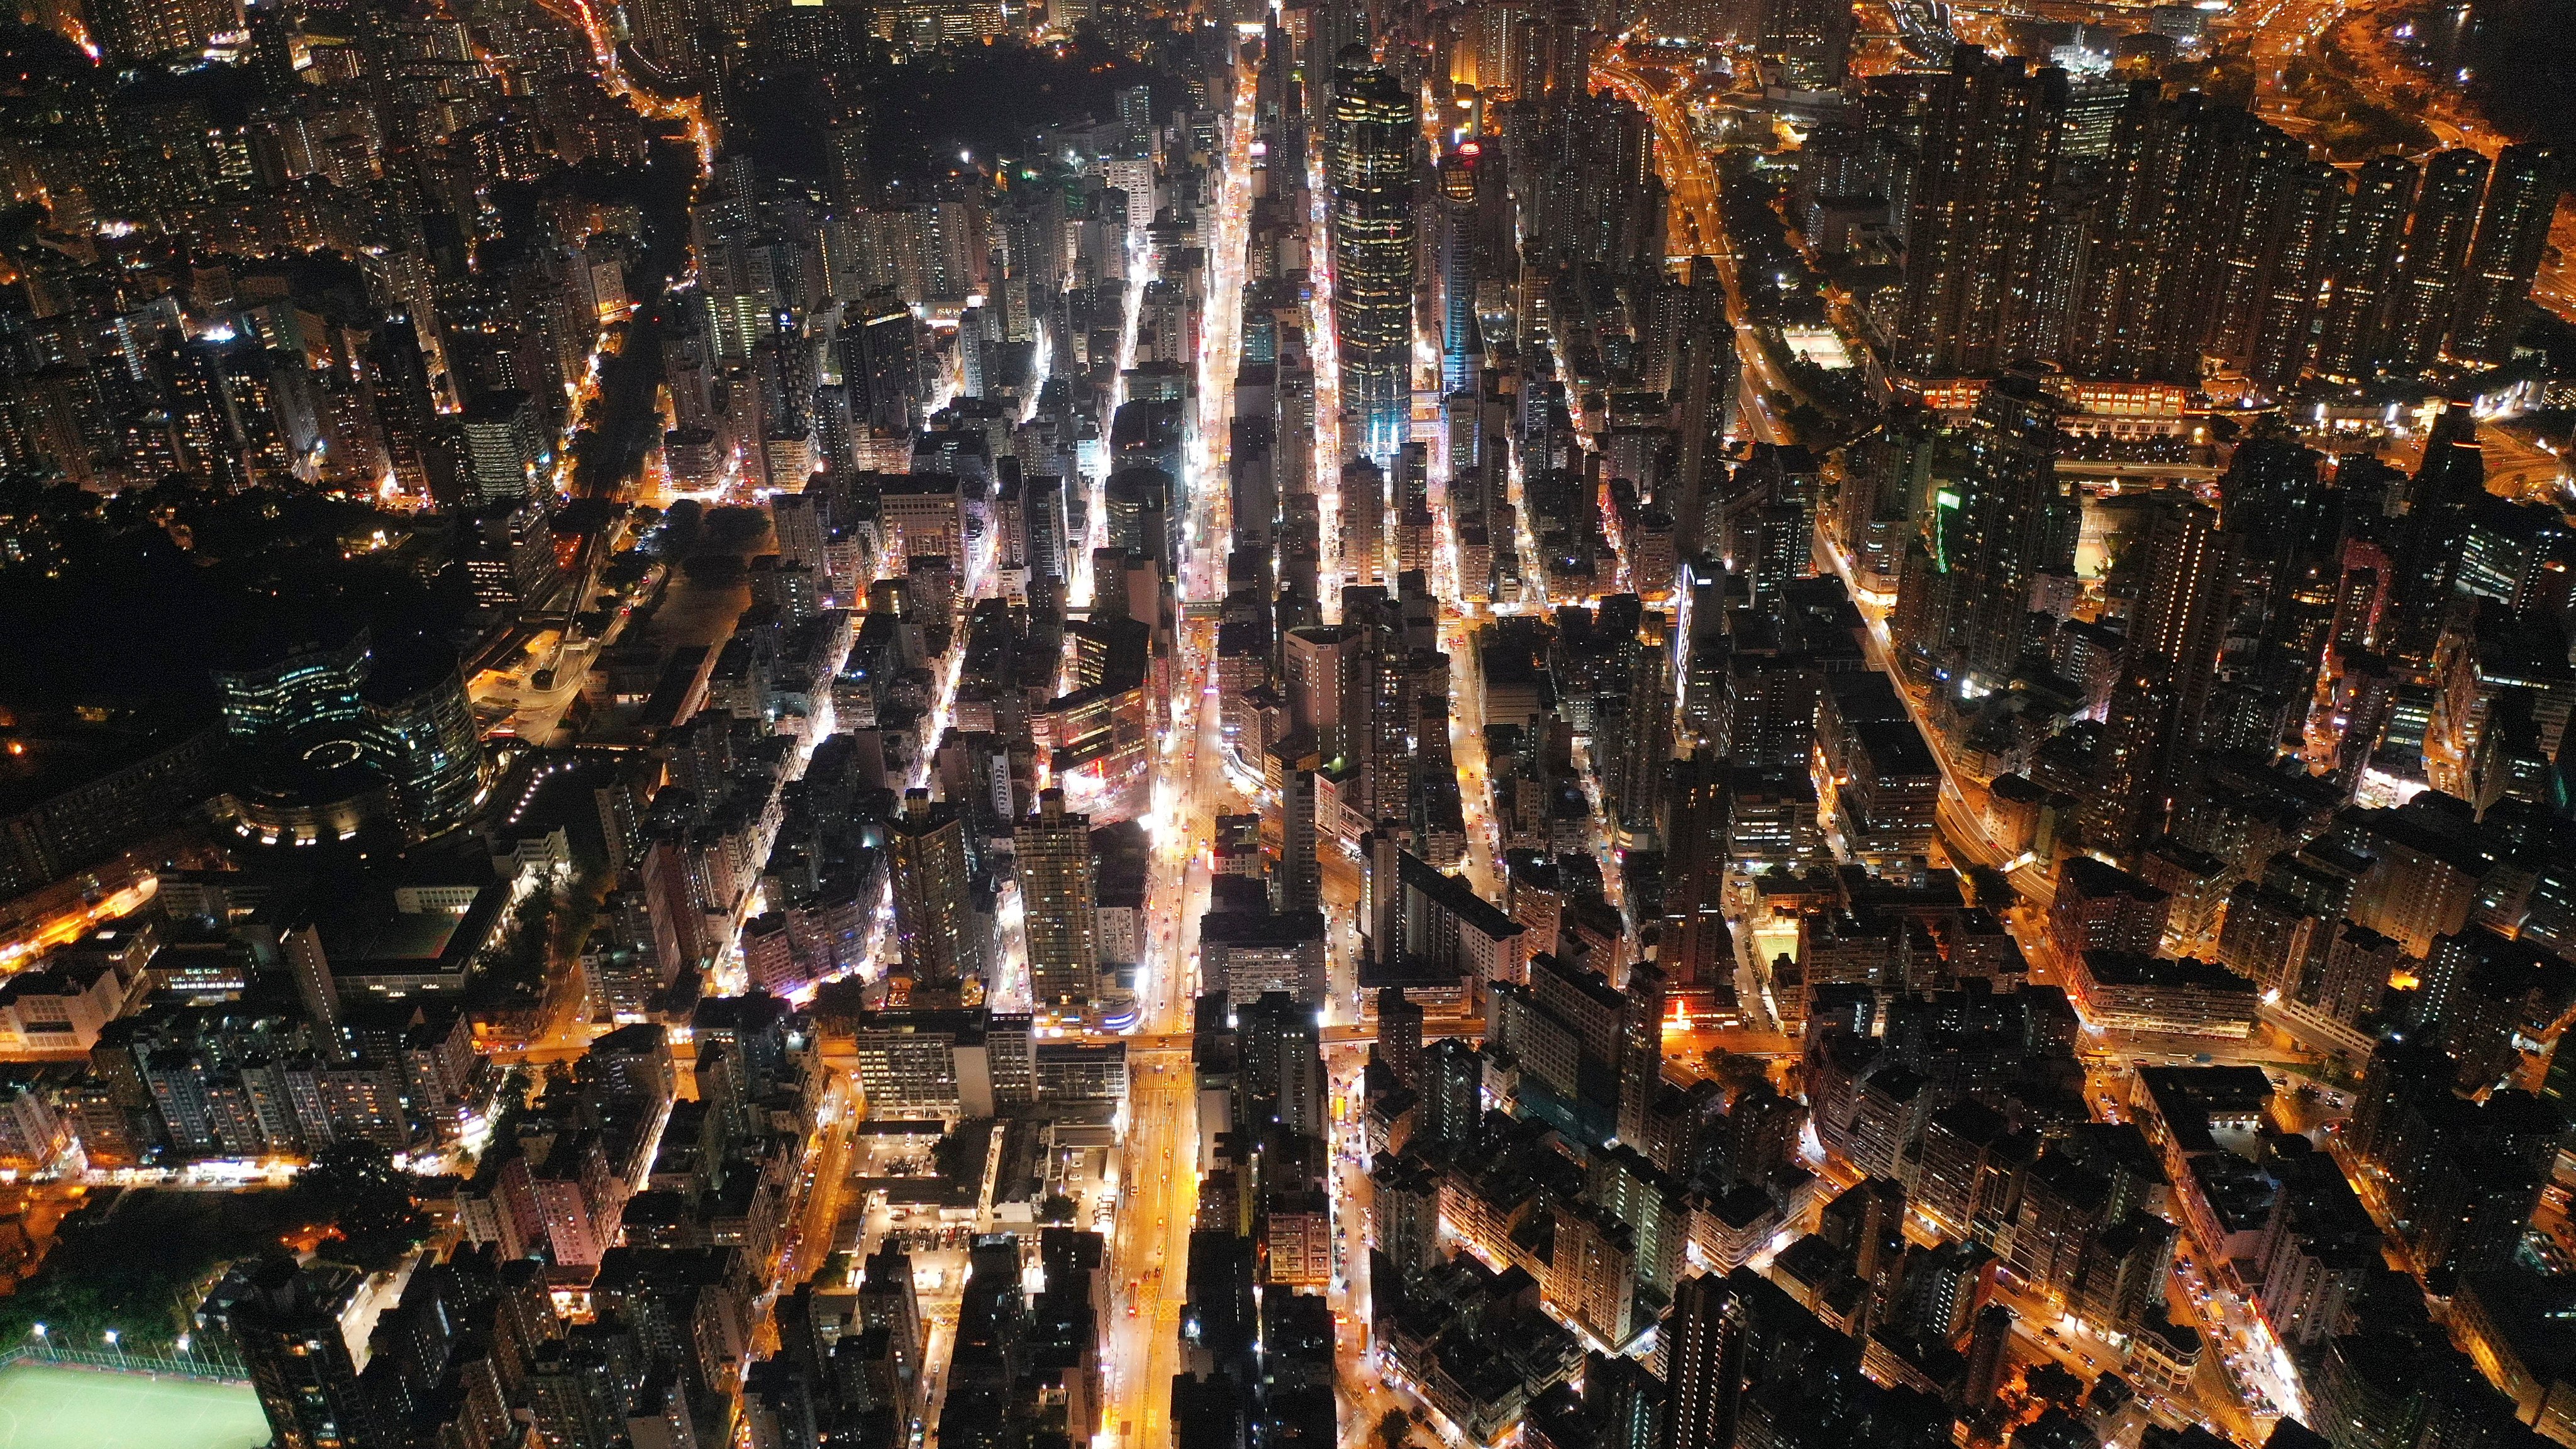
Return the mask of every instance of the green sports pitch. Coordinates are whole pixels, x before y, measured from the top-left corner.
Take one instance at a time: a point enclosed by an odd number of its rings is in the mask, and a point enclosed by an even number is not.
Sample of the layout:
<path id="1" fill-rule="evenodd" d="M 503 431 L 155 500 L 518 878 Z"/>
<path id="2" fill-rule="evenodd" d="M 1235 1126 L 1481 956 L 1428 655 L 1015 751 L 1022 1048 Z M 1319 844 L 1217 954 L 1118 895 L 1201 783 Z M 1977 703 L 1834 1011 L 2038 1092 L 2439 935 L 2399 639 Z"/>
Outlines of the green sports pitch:
<path id="1" fill-rule="evenodd" d="M 21 1361 L 0 1369 L 0 1449 L 261 1449 L 271 1438 L 269 1427 L 250 1387 Z"/>

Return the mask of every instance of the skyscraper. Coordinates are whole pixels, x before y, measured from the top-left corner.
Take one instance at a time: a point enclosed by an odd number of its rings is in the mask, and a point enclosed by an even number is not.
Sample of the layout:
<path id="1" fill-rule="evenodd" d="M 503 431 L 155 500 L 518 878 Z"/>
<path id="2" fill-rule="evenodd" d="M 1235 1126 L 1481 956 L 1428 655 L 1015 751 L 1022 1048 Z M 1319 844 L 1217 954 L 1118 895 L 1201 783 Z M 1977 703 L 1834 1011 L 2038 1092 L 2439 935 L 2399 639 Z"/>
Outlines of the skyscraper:
<path id="1" fill-rule="evenodd" d="M 1342 527 L 1341 566 L 1344 578 L 1366 586 L 1380 582 L 1385 573 L 1385 472 L 1366 457 L 1358 457 L 1343 465 L 1339 498 Z"/>
<path id="2" fill-rule="evenodd" d="M 1442 158 L 1439 164 L 1439 232 L 1437 240 L 1442 393 L 1451 394 L 1472 390 L 1475 381 L 1472 371 L 1475 343 L 1474 295 L 1479 268 L 1477 240 L 1477 181 L 1474 170 L 1483 151 L 1480 143 L 1469 140 Z"/>
<path id="3" fill-rule="evenodd" d="M 1668 236 L 1661 179 L 1655 168 L 1653 129 L 1645 111 L 1621 97 L 1602 95 L 1551 97 L 1540 109 L 1526 143 L 1533 175 L 1524 207 L 1524 255 L 1583 262 L 1641 279 L 1661 274 Z"/>
<path id="4" fill-rule="evenodd" d="M 1605 808 L 1615 808 L 1618 826 L 1630 838 L 1651 837 L 1662 817 L 1663 796 L 1673 749 L 1674 698 L 1669 616 L 1657 611 L 1646 615 L 1644 632 L 1631 673 L 1623 730 L 1616 755 L 1603 761 L 1601 771 L 1609 788 Z"/>
<path id="5" fill-rule="evenodd" d="M 1589 64 L 1595 32 L 1593 11 L 1581 0 L 1528 0 L 1517 7 L 1526 14 L 1525 42 L 1510 59 L 1515 63 L 1509 85 L 1523 102 L 1575 100 L 1589 94 Z"/>
<path id="6" fill-rule="evenodd" d="M 1995 60 L 1975 46 L 1957 47 L 1949 70 L 1924 78 L 1922 155 L 1937 159 L 1924 167 L 1907 210 L 1905 275 L 1890 370 L 1920 378 L 1990 374 L 2028 347 L 2027 331 L 2038 312 L 2034 287 L 2048 186 L 2053 173 L 2068 91 L 2062 70 L 2026 71 L 2019 59 Z"/>
<path id="7" fill-rule="evenodd" d="M 1774 0 L 1768 8 L 1759 46 L 1763 58 L 1779 65 L 1781 83 L 1790 89 L 1812 91 L 1838 90 L 1845 76 L 1854 28 L 1854 7 L 1845 0 Z"/>
<path id="8" fill-rule="evenodd" d="M 373 660 L 369 631 L 361 627 L 339 646 L 327 648 L 316 642 L 298 643 L 273 662 L 263 661 L 259 667 L 215 670 L 214 677 L 227 732 L 240 737 L 292 737 L 318 728 L 349 725 L 361 715 L 361 694 Z"/>
<path id="9" fill-rule="evenodd" d="M 1675 1284 L 1672 1308 L 1662 1327 L 1661 1340 L 1666 1359 L 1666 1434 L 1661 1449 L 1728 1449 L 1733 1443 L 1751 1325 L 1751 1304 L 1731 1278 L 1703 1272 Z"/>
<path id="10" fill-rule="evenodd" d="M 2297 220 L 2308 149 L 2305 142 L 2247 113 L 2221 107 L 2213 146 L 2222 174 L 2219 182 L 2195 195 L 2185 194 L 2183 205 L 2207 218 L 2193 244 L 2189 302 L 2169 332 L 2154 374 L 2166 377 L 2197 376 L 2204 356 L 2219 356 L 2244 366 L 2262 341 L 2263 305 L 2286 225 Z"/>
<path id="11" fill-rule="evenodd" d="M 903 959 L 917 983 L 951 987 L 966 978 L 985 979 L 986 969 L 981 934 L 973 929 L 963 811 L 952 802 L 932 803 L 926 788 L 906 791 L 903 812 L 889 830 L 897 934 Z"/>
<path id="12" fill-rule="evenodd" d="M 1093 995 L 1098 963 L 1096 878 L 1087 815 L 1067 813 L 1060 789 L 1040 791 L 1038 814 L 1019 822 L 1013 833 L 1015 860 L 1021 886 L 1033 1001 L 1038 1005 L 1080 1005 Z"/>
<path id="13" fill-rule="evenodd" d="M 2352 379 L 2370 376 L 2379 358 L 2389 299 L 2403 252 L 2405 223 L 2417 182 L 2416 166 L 2399 156 L 2380 156 L 2361 166 L 2337 239 L 2315 369 L 2330 378 Z"/>
<path id="14" fill-rule="evenodd" d="M 2032 351 L 2055 357 L 2078 376 L 2196 378 L 2205 355 L 2246 359 L 2258 345 L 2270 262 L 2277 249 L 2277 224 L 2307 152 L 2303 143 L 2241 109 L 2210 104 L 2197 92 L 2166 99 L 2152 82 L 2133 86 L 2111 130 L 2106 156 L 2086 174 L 2099 174 L 2098 191 L 2069 190 L 2062 198 L 2090 197 L 2084 244 L 2075 253 L 2082 275 L 2073 290 L 2062 354 L 2048 354 L 2044 335 Z"/>
<path id="15" fill-rule="evenodd" d="M 862 1330 L 885 1329 L 889 1337 L 889 1349 L 897 1368 L 899 1402 L 908 1404 L 915 1387 L 920 1357 L 927 1346 L 912 1261 L 907 1253 L 890 1246 L 881 1247 L 864 1262 L 864 1278 L 858 1289 L 855 1322 Z"/>
<path id="16" fill-rule="evenodd" d="M 432 651 L 377 669 L 366 686 L 359 744 L 363 760 L 385 779 L 395 814 L 411 839 L 428 839 L 461 825 L 482 802 L 491 782 L 491 766 L 478 733 L 460 664 L 452 653 Z"/>
<path id="17" fill-rule="evenodd" d="M 276 1449 L 371 1449 L 396 1442 L 389 1426 L 379 1426 L 372 1405 L 360 1389 L 357 1372 L 338 1319 L 317 1298 L 304 1270 L 290 1257 L 260 1262 L 234 1295 L 228 1283 L 210 1303 L 205 1316 L 230 1334 L 273 1431 Z"/>
<path id="18" fill-rule="evenodd" d="M 95 38 L 115 60 L 137 61 L 170 53 L 201 51 L 216 33 L 242 29 L 243 17 L 239 0 L 104 0 L 92 13 L 98 33 Z"/>
<path id="19" fill-rule="evenodd" d="M 2151 658 L 2160 661 L 2175 691 L 2177 739 L 2189 736 L 2205 706 L 2226 626 L 2233 573 L 2235 535 L 2221 533 L 2217 511 L 2194 500 L 2172 500 L 2155 515 L 2143 544 L 2149 566 L 2141 570 L 2142 588 L 2128 626 L 2127 667 L 2137 671 Z"/>
<path id="20" fill-rule="evenodd" d="M 2455 402 L 2446 406 L 2427 436 L 2422 460 L 2409 486 L 2409 505 L 2399 537 L 2394 601 L 2381 642 L 2382 651 L 2419 667 L 2429 666 L 2448 615 L 2448 605 L 2458 584 L 2471 505 L 2485 495 L 2483 454 L 2475 442 L 2476 422 L 2471 408 Z"/>
<path id="21" fill-rule="evenodd" d="M 2477 151 L 2461 148 L 2444 151 L 2428 161 L 2408 225 L 2399 286 L 2392 300 L 2388 337 L 2382 351 L 2389 365 L 2407 371 L 2418 370 L 2435 360 L 2451 327 L 2481 200 L 2487 188 L 2490 162 Z"/>
<path id="22" fill-rule="evenodd" d="M 1723 881 L 1730 822 L 1729 763 L 1705 753 L 1669 763 L 1662 835 L 1667 861 L 1664 924 L 1657 959 L 1672 986 L 1705 989 L 1721 1002 L 1732 1001 L 1732 935 L 1723 913 Z"/>
<path id="23" fill-rule="evenodd" d="M 1416 1089 L 1420 1097 L 1417 1119 L 1417 1138 L 1456 1151 L 1474 1145 L 1483 1121 L 1482 1089 L 1484 1060 L 1473 1043 L 1458 1037 L 1442 1037 L 1425 1049 L 1420 1083 Z"/>
<path id="24" fill-rule="evenodd" d="M 406 492 L 427 497 L 431 490 L 429 455 L 438 418 L 427 358 L 420 344 L 418 330 L 409 316 L 396 315 L 378 327 L 366 350 L 366 375 L 389 467 L 398 485 Z"/>
<path id="25" fill-rule="evenodd" d="M 1312 737 L 1301 730 L 1272 745 L 1265 761 L 1265 776 L 1276 776 L 1276 817 L 1281 844 L 1279 866 L 1271 881 L 1272 909 L 1281 913 L 1318 909 L 1319 899 L 1315 770 L 1322 764 Z"/>
<path id="26" fill-rule="evenodd" d="M 2296 383 L 2313 356 L 2314 342 L 2311 327 L 2320 288 L 2332 259 L 2348 190 L 2342 175 L 2331 163 L 2320 159 L 2302 163 L 2285 184 L 2275 222 L 2270 263 L 2260 303 L 2261 315 L 2249 364 L 2251 375 L 2278 389 Z"/>
<path id="27" fill-rule="evenodd" d="M 1898 641 L 1929 656 L 1937 668 L 1954 667 L 1995 680 L 2002 679 L 2022 652 L 2032 581 L 2038 574 L 2068 570 L 2072 563 L 2074 503 L 2063 494 L 2055 472 L 2057 407 L 2031 372 L 2014 371 L 1999 378 L 1986 390 L 1964 435 L 1965 465 L 1956 490 L 1942 490 L 1935 496 L 1929 570 L 1910 571 L 1904 587 L 1930 593 L 1915 630 L 1923 637 Z M 1915 617 L 1900 601 L 1900 615 Z"/>
<path id="28" fill-rule="evenodd" d="M 850 411 L 854 419 L 879 430 L 898 431 L 919 426 L 920 371 L 918 325 L 909 309 L 895 293 L 887 289 L 852 303 L 844 311 L 841 334 L 842 374 L 850 392 Z"/>
<path id="29" fill-rule="evenodd" d="M 2174 686 L 2161 656 L 2146 655 L 2135 668 L 2125 670 L 2109 699 L 2102 740 L 2097 747 L 2092 792 L 2080 816 L 2088 842 L 2117 852 L 2160 830 L 2162 792 L 2168 761 L 2168 746 L 2176 731 L 2177 710 Z"/>
<path id="30" fill-rule="evenodd" d="M 1735 335 L 1725 318 L 1713 261 L 1694 261 L 1689 296 L 1676 321 L 1675 373 L 1671 388 L 1680 448 L 1675 483 L 1675 550 L 1685 559 L 1710 549 L 1722 534 L 1713 515 L 1719 510 L 1728 474 L 1722 457 L 1729 403 L 1736 393 L 1738 360 Z"/>
<path id="31" fill-rule="evenodd" d="M 2002 1304 L 1991 1304 L 1979 1312 L 1972 1328 L 1962 1406 L 1972 1413 L 1982 1412 L 1991 1405 L 2011 1366 L 2007 1352 L 2014 1320 L 2011 1309 Z"/>
<path id="32" fill-rule="evenodd" d="M 2544 252 L 2561 184 L 2555 153 L 2541 144 L 2507 146 L 2496 162 L 2479 216 L 2464 275 L 2459 279 L 2458 304 L 2447 352 L 2459 361 L 2505 361 L 2521 327 L 2532 283 Z"/>
<path id="33" fill-rule="evenodd" d="M 1308 113 L 1328 118 L 1332 115 L 1337 62 L 1354 45 L 1367 52 L 1374 44 L 1369 31 L 1368 5 L 1362 0 L 1325 0 L 1311 8 L 1308 17 L 1302 68 L 1310 97 Z"/>
<path id="34" fill-rule="evenodd" d="M 1336 338 L 1345 404 L 1355 421 L 1354 450 L 1375 458 L 1391 458 L 1409 434 L 1415 242 L 1412 194 L 1414 148 L 1420 125 L 1412 98 L 1400 82 L 1356 44 L 1339 54 L 1333 76 L 1330 237 L 1333 263 Z"/>
<path id="35" fill-rule="evenodd" d="M 383 778 L 390 812 L 412 840 L 427 839 L 461 824 L 483 800 L 491 775 L 457 658 L 441 647 L 408 645 L 379 659 L 363 627 L 336 648 L 300 642 L 276 657 L 255 653 L 256 667 L 213 671 L 227 731 L 238 739 L 303 753 L 327 746 L 336 755 L 350 757 Z"/>
<path id="36" fill-rule="evenodd" d="M 1287 682 L 1287 706 L 1292 727 L 1313 732 L 1319 751 L 1327 757 L 1357 754 L 1366 733 L 1367 708 L 1361 673 L 1362 630 L 1347 623 L 1333 626 L 1311 625 L 1289 629 L 1282 637 L 1282 670 Z"/>
<path id="37" fill-rule="evenodd" d="M 1666 1000 L 1665 975 L 1652 961 L 1639 961 L 1630 966 L 1626 988 L 1626 1003 L 1620 1044 L 1618 1122 L 1617 1130 L 1620 1140 L 1634 1146 L 1645 1139 L 1647 1115 L 1662 1084 L 1663 1051 L 1661 1038 Z"/>
<path id="38" fill-rule="evenodd" d="M 1322 1137 L 1329 1123 L 1320 1039 L 1320 1012 L 1285 993 L 1273 991 L 1238 1009 L 1243 1092 L 1284 1129 L 1299 1136 Z"/>
<path id="39" fill-rule="evenodd" d="M 636 43 L 649 62 L 665 74 L 690 75 L 696 73 L 704 58 L 700 45 L 700 33 L 708 27 L 707 7 L 698 0 L 641 0 L 631 13 L 631 22 Z"/>
<path id="40" fill-rule="evenodd" d="M 1667 276 L 1650 286 L 1639 341 L 1639 382 L 1648 392 L 1670 393 L 1683 376 L 1682 354 L 1698 321 L 1697 315 L 1710 299 L 1710 288 L 1703 282 L 1695 286 L 1692 279 Z M 1694 268 L 1704 274 L 1707 269 Z"/>
<path id="41" fill-rule="evenodd" d="M 1422 1029 L 1424 1013 L 1421 1006 L 1408 1000 L 1402 987 L 1391 985 L 1380 989 L 1376 1001 L 1376 1052 L 1398 1081 L 1411 1085 L 1420 1079 L 1423 1063 Z"/>

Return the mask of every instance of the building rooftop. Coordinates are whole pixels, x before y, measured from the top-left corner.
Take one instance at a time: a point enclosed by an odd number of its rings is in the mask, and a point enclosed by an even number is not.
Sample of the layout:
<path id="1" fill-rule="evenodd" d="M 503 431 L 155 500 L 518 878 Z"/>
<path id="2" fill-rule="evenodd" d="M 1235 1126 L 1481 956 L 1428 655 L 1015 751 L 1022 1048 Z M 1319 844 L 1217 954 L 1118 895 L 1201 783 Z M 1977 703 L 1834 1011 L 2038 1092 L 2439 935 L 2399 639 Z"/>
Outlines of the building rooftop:
<path id="1" fill-rule="evenodd" d="M 1320 911 L 1305 910 L 1280 913 L 1266 912 L 1212 911 L 1202 916 L 1200 929 L 1202 944 L 1248 947 L 1292 947 L 1324 940 L 1325 919 Z"/>
<path id="2" fill-rule="evenodd" d="M 2082 953 L 2085 971 L 2098 985 L 2152 988 L 2186 988 L 2254 995 L 2256 984 L 2221 964 L 2190 957 L 2163 958 L 2113 950 L 2093 950 Z"/>

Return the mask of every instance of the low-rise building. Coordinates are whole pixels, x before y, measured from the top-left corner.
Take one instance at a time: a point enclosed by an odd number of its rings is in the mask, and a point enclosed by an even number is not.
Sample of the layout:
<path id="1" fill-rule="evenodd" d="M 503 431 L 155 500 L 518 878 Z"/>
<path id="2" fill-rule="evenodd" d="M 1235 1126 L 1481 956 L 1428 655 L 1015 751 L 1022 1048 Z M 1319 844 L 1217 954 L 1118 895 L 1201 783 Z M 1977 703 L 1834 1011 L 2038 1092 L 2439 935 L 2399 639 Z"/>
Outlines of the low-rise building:
<path id="1" fill-rule="evenodd" d="M 96 1045 L 101 1027 L 121 1014 L 132 999 L 140 978 L 127 978 L 110 962 L 97 959 L 65 959 L 0 981 L 0 1057 L 39 1057 L 85 1053 Z"/>
<path id="2" fill-rule="evenodd" d="M 2065 979 L 2086 1023 L 2099 1030 L 2242 1038 L 2248 1035 L 2260 1000 L 2253 982 L 2216 963 L 2193 958 L 2159 958 L 2128 951 L 2091 949 L 2073 957 Z"/>
<path id="3" fill-rule="evenodd" d="M 1497 1272 L 1464 1253 L 1426 1272 L 1395 1294 L 1378 1293 L 1381 1341 L 1386 1345 L 1393 1384 L 1411 1394 L 1473 1445 L 1494 1445 L 1520 1424 L 1530 1404 L 1554 1386 L 1571 1381 L 1585 1361 L 1576 1338 L 1543 1314 L 1537 1280 L 1516 1265 Z"/>

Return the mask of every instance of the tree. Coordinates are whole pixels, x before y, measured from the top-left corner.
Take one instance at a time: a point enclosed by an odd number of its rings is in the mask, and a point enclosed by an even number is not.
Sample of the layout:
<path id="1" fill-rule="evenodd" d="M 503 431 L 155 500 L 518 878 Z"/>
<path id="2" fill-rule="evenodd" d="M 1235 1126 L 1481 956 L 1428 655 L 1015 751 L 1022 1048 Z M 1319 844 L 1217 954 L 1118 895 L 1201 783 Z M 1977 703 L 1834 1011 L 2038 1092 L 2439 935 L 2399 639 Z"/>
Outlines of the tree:
<path id="1" fill-rule="evenodd" d="M 1073 1199 L 1063 1193 L 1050 1193 L 1041 1201 L 1038 1215 L 1041 1222 L 1049 1224 L 1064 1224 L 1073 1222 L 1078 1207 Z"/>
<path id="2" fill-rule="evenodd" d="M 1401 1409 L 1389 1409 L 1382 1414 L 1376 1425 L 1376 1437 L 1385 1449 L 1403 1449 L 1411 1428 L 1411 1421 Z"/>
<path id="3" fill-rule="evenodd" d="M 111 1329 L 129 1354 L 166 1353 L 191 1326 L 177 1308 L 192 1290 L 201 1291 L 224 1265 L 307 1239 L 320 1214 L 314 1195 L 298 1188 L 218 1193 L 138 1188 L 92 1193 L 60 1226 L 39 1270 L 0 1299 L 0 1348 L 29 1343 L 36 1323 L 46 1325 L 46 1337 L 59 1347 L 98 1350 Z"/>
<path id="4" fill-rule="evenodd" d="M 1741 1091 L 1766 1083 L 1768 1079 L 1767 1067 L 1762 1058 L 1738 1054 L 1719 1049 L 1707 1053 L 1707 1066 L 1712 1077 L 1733 1091 Z"/>
<path id="5" fill-rule="evenodd" d="M 1832 436 L 1833 431 L 1830 419 L 1818 408 L 1808 402 L 1797 402 L 1789 408 L 1784 420 L 1794 434 L 1818 449 L 1829 448 L 1838 440 Z"/>
<path id="6" fill-rule="evenodd" d="M 323 1149 L 298 1177 L 298 1183 L 331 1218 L 349 1259 L 368 1271 L 384 1271 L 426 1238 L 431 1225 L 428 1218 L 417 1210 L 410 1189 L 410 1175 L 395 1168 L 385 1147 L 369 1141 L 341 1141 Z"/>

